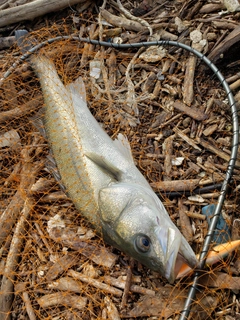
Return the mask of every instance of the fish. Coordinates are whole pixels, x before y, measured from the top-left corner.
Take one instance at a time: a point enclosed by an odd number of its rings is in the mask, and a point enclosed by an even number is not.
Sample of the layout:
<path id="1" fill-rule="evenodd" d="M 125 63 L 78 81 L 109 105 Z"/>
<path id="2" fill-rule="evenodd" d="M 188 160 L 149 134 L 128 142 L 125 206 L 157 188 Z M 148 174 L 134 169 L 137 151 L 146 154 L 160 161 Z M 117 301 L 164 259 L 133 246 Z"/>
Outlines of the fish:
<path id="1" fill-rule="evenodd" d="M 172 221 L 163 204 L 155 193 L 146 179 L 135 165 L 128 139 L 121 133 L 114 141 L 103 129 L 91 113 L 87 105 L 86 93 L 83 79 L 80 77 L 70 84 L 64 85 L 61 80 L 52 61 L 44 54 L 31 54 L 29 61 L 39 80 L 45 103 L 44 124 L 49 143 L 67 194 L 73 202 L 76 208 L 91 224 L 98 234 L 102 236 L 104 241 L 135 259 L 150 269 L 160 273 L 172 284 L 184 262 L 193 269 L 197 264 L 197 259 L 190 245 Z M 26 30 L 17 30 L 15 34 L 17 42 L 23 53 L 31 49 Z"/>
<path id="2" fill-rule="evenodd" d="M 228 242 L 219 244 L 215 246 L 209 251 L 207 255 L 205 264 L 209 266 L 211 266 L 216 263 L 222 260 L 223 259 L 233 251 L 237 249 L 240 245 L 240 240 L 235 240 Z M 187 264 L 182 264 L 177 276 L 176 279 L 179 279 L 184 277 L 188 275 L 193 272 L 193 268 L 192 270 Z M 199 260 L 200 256 L 201 255 L 197 254 L 195 259 Z"/>

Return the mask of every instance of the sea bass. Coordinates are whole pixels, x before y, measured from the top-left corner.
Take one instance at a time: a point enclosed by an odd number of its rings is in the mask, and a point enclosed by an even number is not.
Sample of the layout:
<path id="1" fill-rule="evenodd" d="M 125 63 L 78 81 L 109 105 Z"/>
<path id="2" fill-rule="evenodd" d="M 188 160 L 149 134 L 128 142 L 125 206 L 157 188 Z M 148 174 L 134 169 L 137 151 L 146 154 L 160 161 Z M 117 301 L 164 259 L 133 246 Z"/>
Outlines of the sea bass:
<path id="1" fill-rule="evenodd" d="M 135 165 L 128 140 L 121 133 L 114 142 L 102 128 L 90 112 L 87 106 L 85 88 L 81 77 L 74 82 L 65 86 L 60 79 L 53 63 L 46 56 L 31 55 L 30 62 L 40 81 L 45 103 L 44 123 L 50 145 L 63 183 L 69 196 L 78 210 L 90 221 L 92 225 L 107 243 L 126 253 L 151 269 L 158 272 L 167 278 L 170 283 L 174 281 L 182 265 L 186 263 L 193 268 L 197 265 L 196 257 L 189 244 L 171 220 L 165 208 L 144 177 Z M 15 33 L 19 46 L 24 50 L 25 38 L 27 31 L 20 30 Z"/>

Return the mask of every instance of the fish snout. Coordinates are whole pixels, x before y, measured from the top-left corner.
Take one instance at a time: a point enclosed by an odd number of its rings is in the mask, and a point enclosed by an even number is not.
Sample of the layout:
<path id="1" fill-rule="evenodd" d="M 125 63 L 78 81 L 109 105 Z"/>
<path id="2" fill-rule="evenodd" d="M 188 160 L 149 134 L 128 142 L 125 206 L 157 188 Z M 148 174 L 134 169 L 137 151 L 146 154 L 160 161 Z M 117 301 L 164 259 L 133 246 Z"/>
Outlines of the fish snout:
<path id="1" fill-rule="evenodd" d="M 177 228 L 170 227 L 166 228 L 162 228 L 157 232 L 159 241 L 163 255 L 162 259 L 164 276 L 170 283 L 174 282 L 183 264 L 187 264 L 192 267 L 195 267 L 197 263 L 196 257 L 193 251 L 188 243 Z"/>

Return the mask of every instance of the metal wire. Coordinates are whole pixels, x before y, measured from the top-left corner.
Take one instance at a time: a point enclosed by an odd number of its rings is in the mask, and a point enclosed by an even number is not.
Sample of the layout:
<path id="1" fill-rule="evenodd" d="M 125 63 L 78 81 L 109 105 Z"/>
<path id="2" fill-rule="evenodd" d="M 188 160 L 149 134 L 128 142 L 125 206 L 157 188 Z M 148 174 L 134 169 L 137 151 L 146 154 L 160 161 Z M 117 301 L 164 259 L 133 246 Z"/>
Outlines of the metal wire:
<path id="1" fill-rule="evenodd" d="M 96 40 L 92 40 L 88 38 L 83 38 L 75 36 L 58 36 L 58 37 L 49 39 L 31 48 L 28 52 L 21 56 L 19 60 L 9 68 L 0 81 L 0 83 L 9 76 L 20 62 L 26 60 L 32 54 L 42 47 L 53 42 L 65 39 L 69 39 L 107 47 L 111 47 L 117 49 L 122 49 L 137 48 L 153 46 L 174 46 L 186 50 L 195 55 L 203 61 L 213 72 L 217 77 L 226 92 L 231 111 L 232 118 L 233 134 L 231 154 L 225 178 L 222 184 L 222 186 L 214 214 L 209 227 L 208 232 L 205 238 L 202 250 L 200 255 L 199 270 L 204 268 L 206 258 L 209 248 L 219 217 L 225 198 L 228 186 L 232 176 L 237 156 L 239 137 L 239 126 L 236 106 L 232 92 L 223 76 L 219 70 L 205 55 L 185 44 L 174 41 L 163 40 L 157 41 L 126 44 L 117 44 L 109 42 L 105 42 Z M 188 294 L 188 296 L 185 302 L 184 308 L 181 313 L 179 320 L 187 320 L 190 313 L 191 306 L 196 294 L 197 287 L 198 285 L 199 271 L 194 273 L 193 282 Z"/>

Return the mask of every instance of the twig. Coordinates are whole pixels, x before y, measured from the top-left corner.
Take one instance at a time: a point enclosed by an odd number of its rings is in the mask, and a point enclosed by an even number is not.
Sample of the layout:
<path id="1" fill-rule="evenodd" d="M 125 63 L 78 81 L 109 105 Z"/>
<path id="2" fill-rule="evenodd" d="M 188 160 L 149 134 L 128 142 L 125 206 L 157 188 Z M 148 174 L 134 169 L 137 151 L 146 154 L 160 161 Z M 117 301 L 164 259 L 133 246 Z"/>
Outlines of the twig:
<path id="1" fill-rule="evenodd" d="M 171 180 L 170 174 L 172 167 L 172 160 L 173 144 L 173 140 L 175 136 L 176 135 L 173 135 L 165 139 L 162 146 L 164 155 L 164 181 Z"/>
<path id="2" fill-rule="evenodd" d="M 46 237 L 42 231 L 38 223 L 36 222 L 34 223 L 37 230 L 41 238 L 41 239 L 45 245 L 48 250 L 50 254 L 53 254 L 53 250 L 52 249 L 49 245 L 46 239 Z"/>
<path id="3" fill-rule="evenodd" d="M 120 306 L 122 310 L 124 308 L 127 302 L 128 295 L 130 290 L 132 277 L 132 269 L 134 266 L 134 259 L 132 258 L 130 258 L 130 265 L 128 267 L 127 272 L 126 283 L 124 289 L 123 295 L 122 297 L 121 306 Z"/>
<path id="4" fill-rule="evenodd" d="M 0 320 L 5 320 L 10 319 L 10 312 L 12 304 L 13 296 L 14 288 L 13 290 L 14 284 L 15 272 L 18 262 L 19 256 L 23 242 L 24 237 L 23 236 L 25 232 L 25 225 L 28 218 L 33 207 L 33 201 L 27 197 L 24 204 L 24 207 L 22 211 L 21 216 L 17 224 L 13 237 L 8 255 L 2 280 L 1 288 L 0 303 L 0 309 L 1 311 L 0 316 Z"/>
<path id="5" fill-rule="evenodd" d="M 104 247 L 96 244 L 90 244 L 84 241 L 83 237 L 80 237 L 77 233 L 66 227 L 64 228 L 58 228 L 56 227 L 48 230 L 50 238 L 59 243 L 63 245 L 71 248 L 78 251 L 78 252 L 96 263 L 96 264 L 101 265 L 107 268 L 112 268 L 116 262 L 118 256 L 114 254 Z M 93 237 L 93 233 L 91 229 L 91 233 L 86 232 L 85 239 L 87 240 Z"/>
<path id="6" fill-rule="evenodd" d="M 23 292 L 22 294 L 22 298 L 25 304 L 26 310 L 30 320 L 35 320 L 37 319 L 33 308 L 27 292 Z"/>
<path id="7" fill-rule="evenodd" d="M 124 289 L 125 287 L 126 281 L 122 279 L 117 279 L 113 277 L 109 276 L 104 276 L 104 281 L 107 283 L 119 288 Z M 145 295 L 155 295 L 155 291 L 154 291 L 134 284 L 130 286 L 130 291 L 132 292 L 139 293 Z"/>
<path id="8" fill-rule="evenodd" d="M 205 220 L 206 218 L 206 216 L 202 214 L 198 213 L 191 212 L 187 211 L 185 211 L 186 215 L 191 218 L 196 219 Z"/>
<path id="9" fill-rule="evenodd" d="M 197 145 L 194 140 L 190 138 L 186 135 L 180 130 L 176 127 L 172 129 L 174 130 L 173 131 L 181 138 L 194 148 L 200 151 L 201 151 L 201 148 L 197 146 Z"/>
<path id="10" fill-rule="evenodd" d="M 122 295 L 122 291 L 112 287 L 95 279 L 84 275 L 77 272 L 73 270 L 69 270 L 68 273 L 68 275 L 72 276 L 72 277 L 77 279 L 83 282 L 91 285 L 106 292 L 110 293 L 116 296 L 121 297 Z"/>
<path id="11" fill-rule="evenodd" d="M 125 80 L 127 84 L 128 89 L 127 94 L 126 103 L 129 108 L 134 111 L 135 115 L 138 115 L 139 113 L 139 112 L 135 95 L 135 92 L 134 85 L 129 74 L 130 70 L 135 62 L 135 61 L 140 54 L 145 50 L 144 48 L 140 48 L 137 52 L 133 57 L 129 63 L 126 70 L 125 75 Z"/>
<path id="12" fill-rule="evenodd" d="M 148 22 L 143 19 L 132 15 L 129 11 L 124 8 L 120 1 L 121 0 L 117 0 L 117 3 L 120 10 L 125 16 L 131 20 L 139 22 L 140 24 L 148 28 L 150 36 L 152 36 L 153 32 L 152 28 L 151 27 Z"/>
<path id="13" fill-rule="evenodd" d="M 11 47 L 15 42 L 16 41 L 15 36 L 10 36 L 8 37 L 1 37 L 0 40 L 0 49 L 7 48 Z"/>

